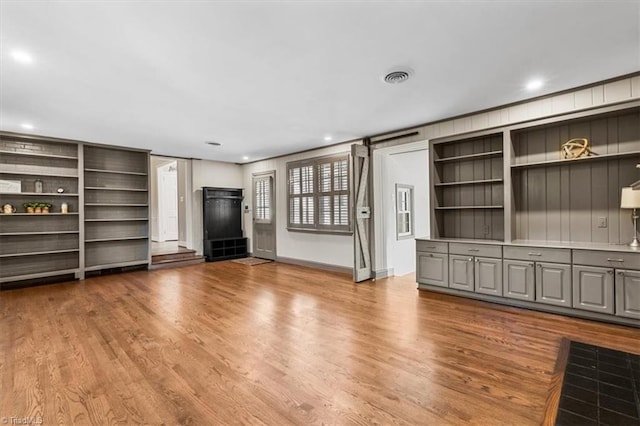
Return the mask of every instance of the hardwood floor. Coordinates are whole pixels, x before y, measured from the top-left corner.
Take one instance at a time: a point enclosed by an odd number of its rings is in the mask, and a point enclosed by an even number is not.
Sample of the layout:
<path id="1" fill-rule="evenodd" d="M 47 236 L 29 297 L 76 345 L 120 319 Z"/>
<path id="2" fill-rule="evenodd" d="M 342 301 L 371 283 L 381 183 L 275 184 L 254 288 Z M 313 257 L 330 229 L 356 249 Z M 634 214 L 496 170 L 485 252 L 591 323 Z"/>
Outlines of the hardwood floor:
<path id="1" fill-rule="evenodd" d="M 146 271 L 92 278 L 86 281 L 0 292 L 0 417 L 42 419 L 43 424 L 268 424 L 272 425 L 301 424 L 540 424 L 562 336 L 640 354 L 640 330 L 495 305 L 417 290 L 412 277 L 379 280 L 375 283 L 353 284 L 348 276 L 277 263 L 249 266 L 228 262 L 218 262 L 173 269 Z"/>

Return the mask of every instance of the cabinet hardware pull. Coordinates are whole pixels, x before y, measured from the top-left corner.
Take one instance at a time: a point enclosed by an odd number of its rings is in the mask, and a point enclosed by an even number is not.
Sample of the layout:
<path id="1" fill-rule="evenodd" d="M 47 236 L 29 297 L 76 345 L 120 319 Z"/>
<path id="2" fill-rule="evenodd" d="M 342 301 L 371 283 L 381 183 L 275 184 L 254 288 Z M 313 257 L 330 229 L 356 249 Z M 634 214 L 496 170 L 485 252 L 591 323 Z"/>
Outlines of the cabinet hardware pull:
<path id="1" fill-rule="evenodd" d="M 473 252 L 477 252 L 480 250 L 477 248 L 471 248 L 467 250 Z"/>
<path id="2" fill-rule="evenodd" d="M 479 261 L 478 257 L 477 259 L 476 257 L 475 262 L 478 263 Z"/>
<path id="3" fill-rule="evenodd" d="M 434 246 L 428 246 L 424 248 L 431 249 L 436 249 L 436 247 Z"/>
<path id="4" fill-rule="evenodd" d="M 618 275 L 623 276 L 624 276 L 624 272 L 622 271 L 618 271 Z"/>
<path id="5" fill-rule="evenodd" d="M 530 267 L 534 267 L 535 264 L 534 263 L 530 263 L 529 266 Z"/>
<path id="6" fill-rule="evenodd" d="M 542 253 L 538 252 L 529 252 L 528 255 L 533 256 L 542 256 Z"/>
<path id="7" fill-rule="evenodd" d="M 474 260 L 473 257 L 471 257 L 467 260 L 470 262 L 472 262 Z"/>
<path id="8" fill-rule="evenodd" d="M 624 262 L 624 259 L 617 259 L 611 258 L 607 258 L 607 261 L 612 262 Z"/>
<path id="9" fill-rule="evenodd" d="M 615 272 L 611 269 L 607 271 L 608 274 L 612 274 Z"/>

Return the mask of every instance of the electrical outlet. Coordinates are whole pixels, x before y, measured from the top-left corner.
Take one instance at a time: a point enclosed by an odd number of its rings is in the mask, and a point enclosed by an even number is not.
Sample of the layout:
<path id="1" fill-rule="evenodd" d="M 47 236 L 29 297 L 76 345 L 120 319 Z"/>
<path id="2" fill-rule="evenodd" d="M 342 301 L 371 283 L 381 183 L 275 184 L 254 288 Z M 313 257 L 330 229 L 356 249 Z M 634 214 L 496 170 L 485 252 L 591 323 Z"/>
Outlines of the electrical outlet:
<path id="1" fill-rule="evenodd" d="M 598 217 L 598 228 L 607 228 L 607 217 Z"/>

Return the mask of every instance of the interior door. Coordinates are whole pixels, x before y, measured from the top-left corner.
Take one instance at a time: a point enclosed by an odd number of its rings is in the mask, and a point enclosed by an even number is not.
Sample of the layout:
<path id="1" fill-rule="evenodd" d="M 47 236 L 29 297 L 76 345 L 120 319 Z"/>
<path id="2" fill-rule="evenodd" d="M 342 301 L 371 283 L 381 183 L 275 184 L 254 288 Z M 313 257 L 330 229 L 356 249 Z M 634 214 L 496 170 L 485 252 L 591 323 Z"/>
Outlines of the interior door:
<path id="1" fill-rule="evenodd" d="M 254 174 L 252 179 L 253 197 L 253 256 L 265 259 L 276 260 L 276 254 L 275 208 L 275 193 L 274 189 L 275 175 L 275 170 L 270 172 L 259 174 Z"/>
<path id="2" fill-rule="evenodd" d="M 167 170 L 161 170 L 159 174 L 159 196 L 160 200 L 159 205 L 159 218 L 160 228 L 159 237 L 160 241 L 173 241 L 178 240 L 178 199 L 177 176 L 175 168 L 172 170 L 168 168 Z"/>
<path id="3" fill-rule="evenodd" d="M 354 282 L 360 282 L 372 278 L 371 260 L 371 256 L 369 244 L 370 238 L 369 221 L 371 216 L 368 196 L 369 164 L 370 160 L 368 147 L 363 145 L 354 144 L 351 151 L 353 162 L 353 186 L 355 194 L 354 216 L 354 261 L 353 278 Z"/>

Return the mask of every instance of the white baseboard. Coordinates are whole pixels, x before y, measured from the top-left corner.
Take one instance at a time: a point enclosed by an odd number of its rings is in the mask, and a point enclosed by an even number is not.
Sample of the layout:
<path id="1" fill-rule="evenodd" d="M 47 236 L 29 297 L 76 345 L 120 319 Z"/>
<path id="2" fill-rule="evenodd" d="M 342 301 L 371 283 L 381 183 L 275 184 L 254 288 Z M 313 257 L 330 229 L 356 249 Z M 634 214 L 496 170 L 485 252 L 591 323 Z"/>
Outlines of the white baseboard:
<path id="1" fill-rule="evenodd" d="M 305 266 L 328 271 L 342 273 L 346 274 L 353 275 L 353 268 L 316 262 L 297 259 L 277 256 L 276 261 L 278 262 L 297 265 L 301 266 Z"/>

